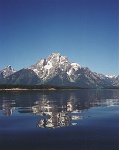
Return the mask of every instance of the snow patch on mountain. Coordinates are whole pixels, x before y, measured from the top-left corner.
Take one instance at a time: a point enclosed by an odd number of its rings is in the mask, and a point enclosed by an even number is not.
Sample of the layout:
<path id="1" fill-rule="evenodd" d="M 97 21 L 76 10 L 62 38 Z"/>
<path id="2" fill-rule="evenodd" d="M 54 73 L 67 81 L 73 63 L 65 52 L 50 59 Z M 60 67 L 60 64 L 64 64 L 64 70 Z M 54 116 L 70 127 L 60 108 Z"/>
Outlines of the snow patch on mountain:
<path id="1" fill-rule="evenodd" d="M 48 61 L 46 65 L 44 67 L 45 69 L 49 69 L 53 67 L 52 62 Z"/>
<path id="2" fill-rule="evenodd" d="M 11 75 L 16 72 L 10 65 L 8 66 L 7 66 L 3 69 L 0 71 L 0 78 L 5 78 Z"/>
<path id="3" fill-rule="evenodd" d="M 81 69 L 81 66 L 79 64 L 75 63 L 71 63 L 71 65 L 74 69 L 76 71 L 79 69 Z"/>
<path id="4" fill-rule="evenodd" d="M 104 75 L 108 78 L 112 78 L 110 79 L 115 78 L 118 76 L 114 75 Z"/>

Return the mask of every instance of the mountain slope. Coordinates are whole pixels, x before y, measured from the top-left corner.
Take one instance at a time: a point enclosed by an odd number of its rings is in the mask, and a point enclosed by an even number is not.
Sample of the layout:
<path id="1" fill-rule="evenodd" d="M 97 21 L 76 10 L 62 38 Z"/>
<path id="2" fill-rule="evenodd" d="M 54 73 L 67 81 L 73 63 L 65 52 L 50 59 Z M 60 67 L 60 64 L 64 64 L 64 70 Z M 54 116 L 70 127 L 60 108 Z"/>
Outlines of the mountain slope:
<path id="1" fill-rule="evenodd" d="M 113 86 L 118 87 L 119 87 L 119 74 L 115 79 L 113 83 Z"/>
<path id="2" fill-rule="evenodd" d="M 32 70 L 28 69 L 23 69 L 21 70 L 20 70 L 13 74 L 5 78 L 2 82 L 2 84 L 22 84 L 26 85 L 31 84 L 36 84 L 40 82 L 40 79 L 39 78 Z"/>

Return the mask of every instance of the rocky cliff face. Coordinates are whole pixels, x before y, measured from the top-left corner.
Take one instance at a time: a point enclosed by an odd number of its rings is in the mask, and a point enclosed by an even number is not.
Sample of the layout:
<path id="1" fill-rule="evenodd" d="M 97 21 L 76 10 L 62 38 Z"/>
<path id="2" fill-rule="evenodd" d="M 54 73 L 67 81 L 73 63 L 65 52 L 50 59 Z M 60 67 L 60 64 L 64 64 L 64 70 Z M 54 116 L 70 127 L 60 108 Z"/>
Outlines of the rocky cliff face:
<path id="1" fill-rule="evenodd" d="M 118 87 L 119 87 L 119 75 L 114 79 L 113 84 L 113 86 Z"/>
<path id="2" fill-rule="evenodd" d="M 0 71 L 0 79 L 6 78 L 7 77 L 11 75 L 16 72 L 11 66 L 8 66 L 6 67 Z"/>

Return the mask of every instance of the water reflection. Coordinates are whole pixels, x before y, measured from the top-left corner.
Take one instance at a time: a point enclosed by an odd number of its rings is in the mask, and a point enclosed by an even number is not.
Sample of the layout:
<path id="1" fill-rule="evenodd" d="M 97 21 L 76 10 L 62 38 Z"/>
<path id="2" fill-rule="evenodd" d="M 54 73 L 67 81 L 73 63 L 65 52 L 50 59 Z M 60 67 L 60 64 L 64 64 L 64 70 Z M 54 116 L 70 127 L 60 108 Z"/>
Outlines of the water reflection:
<path id="1" fill-rule="evenodd" d="M 2 97 L 0 97 L 0 108 L 2 111 L 3 115 L 9 116 L 14 115 L 17 113 L 24 114 L 28 113 L 29 114 L 40 116 L 40 118 L 38 122 L 36 122 L 36 126 L 40 128 L 57 128 L 64 127 L 72 125 L 77 125 L 80 119 L 81 121 L 84 117 L 82 113 L 82 112 L 91 108 L 92 107 L 108 107 L 119 106 L 119 94 L 118 90 L 109 92 L 110 91 L 98 91 L 94 90 L 90 91 L 63 91 L 51 93 L 38 93 L 40 92 L 34 93 L 35 92 L 29 93 L 18 93 L 18 95 L 17 96 L 15 92 L 15 98 L 13 92 L 13 96 L 9 98 L 14 98 L 16 99 L 14 100 L 6 100 L 10 97 L 5 97 L 6 95 Z"/>
<path id="2" fill-rule="evenodd" d="M 61 112 L 59 113 L 54 113 L 51 115 L 47 115 L 47 118 L 43 119 L 42 119 L 38 122 L 37 126 L 41 128 L 56 128 L 65 126 L 69 126 L 70 124 L 71 118 L 67 113 Z"/>
<path id="3" fill-rule="evenodd" d="M 15 100 L 3 100 L 1 108 L 2 108 L 3 112 L 3 114 L 7 116 L 11 116 L 12 115 L 14 110 L 15 110 Z"/>
<path id="4" fill-rule="evenodd" d="M 94 107 L 106 106 L 107 107 L 115 106 L 119 106 L 119 99 L 105 99 L 103 100 L 99 100 L 92 102 L 91 101 L 91 106 Z"/>

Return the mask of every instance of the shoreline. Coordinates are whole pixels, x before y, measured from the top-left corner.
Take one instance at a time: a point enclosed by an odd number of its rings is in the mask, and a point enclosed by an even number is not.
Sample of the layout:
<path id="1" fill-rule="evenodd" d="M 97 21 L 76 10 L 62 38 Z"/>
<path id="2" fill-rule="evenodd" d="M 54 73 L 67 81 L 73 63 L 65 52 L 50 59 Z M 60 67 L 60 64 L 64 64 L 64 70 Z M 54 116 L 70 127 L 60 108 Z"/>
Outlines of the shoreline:
<path id="1" fill-rule="evenodd" d="M 11 91 L 19 91 L 22 90 L 20 91 L 25 90 L 58 90 L 54 88 L 44 89 L 29 89 L 17 88 L 11 88 L 9 89 L 0 89 L 0 91 L 5 91 L 3 90 L 8 91 L 6 90 Z"/>
<path id="2" fill-rule="evenodd" d="M 44 89 L 46 88 L 42 89 L 37 89 L 33 88 L 35 89 L 20 88 L 8 88 L 4 89 L 0 89 L 0 91 L 43 91 L 41 90 L 49 91 L 53 91 L 57 90 L 55 91 L 64 90 L 105 90 L 103 89 L 107 90 L 111 89 L 109 90 L 118 89 L 119 89 L 119 88 L 78 88 L 80 89 L 76 88 L 63 88 L 59 89 L 53 88 L 48 88 Z"/>

